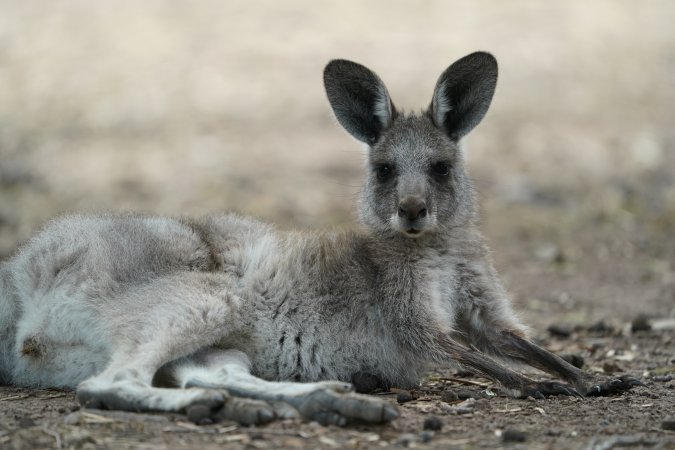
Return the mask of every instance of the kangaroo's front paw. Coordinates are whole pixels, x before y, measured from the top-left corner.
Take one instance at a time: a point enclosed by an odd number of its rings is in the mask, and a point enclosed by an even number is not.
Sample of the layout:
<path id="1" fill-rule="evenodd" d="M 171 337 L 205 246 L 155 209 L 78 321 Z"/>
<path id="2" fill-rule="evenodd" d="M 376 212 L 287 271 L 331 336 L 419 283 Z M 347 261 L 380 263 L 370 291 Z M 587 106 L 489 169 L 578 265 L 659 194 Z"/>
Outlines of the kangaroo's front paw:
<path id="1" fill-rule="evenodd" d="M 603 383 L 594 384 L 585 395 L 590 396 L 606 396 L 627 391 L 631 389 L 635 386 L 644 386 L 644 384 L 638 379 L 628 375 L 622 375 L 617 378 L 613 378 Z"/>
<path id="2" fill-rule="evenodd" d="M 583 395 L 578 392 L 577 390 L 570 386 L 556 381 L 548 381 L 534 382 L 534 381 L 524 386 L 520 394 L 524 397 L 532 397 L 538 399 L 543 399 L 550 396 L 559 396 L 557 395 L 573 396 L 583 398 Z"/>
<path id="3" fill-rule="evenodd" d="M 351 421 L 359 421 L 371 423 L 382 423 L 389 422 L 397 418 L 399 414 L 396 407 L 378 398 L 351 392 L 340 392 L 340 390 L 322 388 L 318 389 L 291 402 L 302 416 L 310 420 L 315 420 L 323 424 L 332 424 L 342 426 Z"/>

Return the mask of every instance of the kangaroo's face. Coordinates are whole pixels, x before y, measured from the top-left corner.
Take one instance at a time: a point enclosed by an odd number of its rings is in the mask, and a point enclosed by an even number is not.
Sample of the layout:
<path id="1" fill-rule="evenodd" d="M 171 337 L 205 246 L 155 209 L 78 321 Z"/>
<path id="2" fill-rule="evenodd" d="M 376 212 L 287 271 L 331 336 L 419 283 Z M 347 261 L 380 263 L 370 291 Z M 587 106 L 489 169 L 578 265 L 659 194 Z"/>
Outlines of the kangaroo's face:
<path id="1" fill-rule="evenodd" d="M 487 111 L 496 85 L 497 67 L 495 59 L 487 53 L 478 52 L 464 57 L 449 67 L 438 80 L 429 109 L 421 115 L 404 116 L 396 111 L 384 85 L 375 73 L 361 65 L 345 60 L 332 60 L 325 69 L 324 80 L 329 100 L 338 120 L 349 133 L 368 145 L 368 172 L 361 195 L 360 212 L 362 221 L 378 232 L 401 233 L 408 237 L 415 238 L 447 227 L 461 225 L 473 215 L 472 187 L 466 175 L 458 141 L 479 123 Z"/>
<path id="2" fill-rule="evenodd" d="M 465 209 L 470 209 L 470 192 L 466 192 L 466 179 L 458 146 L 434 125 L 430 117 L 424 115 L 407 117 L 398 116 L 378 141 L 370 148 L 368 156 L 368 172 L 361 198 L 361 217 L 363 221 L 380 230 L 391 230 L 402 233 L 410 237 L 418 237 L 451 221 L 461 205 Z"/>

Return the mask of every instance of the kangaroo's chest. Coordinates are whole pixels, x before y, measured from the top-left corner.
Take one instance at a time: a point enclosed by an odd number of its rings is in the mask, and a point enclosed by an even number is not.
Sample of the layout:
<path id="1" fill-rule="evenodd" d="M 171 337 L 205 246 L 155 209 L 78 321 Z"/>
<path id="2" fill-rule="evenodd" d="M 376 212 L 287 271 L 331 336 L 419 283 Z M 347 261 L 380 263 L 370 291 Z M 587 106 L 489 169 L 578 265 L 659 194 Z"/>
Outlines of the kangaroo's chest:
<path id="1" fill-rule="evenodd" d="M 385 270 L 375 272 L 353 267 L 348 259 L 323 273 L 307 263 L 302 254 L 285 251 L 274 238 L 253 240 L 230 254 L 225 261 L 237 280 L 237 294 L 243 298 L 245 306 L 242 315 L 243 331 L 234 345 L 247 353 L 251 359 L 254 373 L 266 379 L 305 381 L 332 379 L 350 381 L 359 372 L 373 374 L 391 385 L 406 386 L 415 382 L 427 367 L 429 349 L 438 333 L 451 331 L 455 309 L 455 293 L 454 270 L 446 261 L 432 258 L 417 264 L 387 265 Z"/>

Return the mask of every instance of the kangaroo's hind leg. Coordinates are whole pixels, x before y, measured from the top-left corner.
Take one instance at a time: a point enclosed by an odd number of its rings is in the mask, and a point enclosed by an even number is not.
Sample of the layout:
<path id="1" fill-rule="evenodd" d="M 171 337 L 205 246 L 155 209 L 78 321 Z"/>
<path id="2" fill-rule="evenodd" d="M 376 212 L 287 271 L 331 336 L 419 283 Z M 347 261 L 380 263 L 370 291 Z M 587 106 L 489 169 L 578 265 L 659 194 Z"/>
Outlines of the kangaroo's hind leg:
<path id="1" fill-rule="evenodd" d="M 373 423 L 389 422 L 399 416 L 396 407 L 380 399 L 352 392 L 352 384 L 334 381 L 328 381 L 304 383 L 294 382 L 273 382 L 260 379 L 251 374 L 249 358 L 242 352 L 235 350 L 223 350 L 214 348 L 204 351 L 192 358 L 176 363 L 172 369 L 172 375 L 178 384 L 186 388 L 197 387 L 212 389 L 226 389 L 232 396 L 266 402 L 275 406 L 276 412 L 283 411 L 282 415 L 288 416 L 289 407 L 304 418 L 326 424 L 344 425 L 349 421 L 359 421 Z M 240 421 L 247 412 L 238 410 L 236 402 L 227 404 L 223 411 L 227 418 Z"/>
<path id="2" fill-rule="evenodd" d="M 207 274 L 185 273 L 153 281 L 137 289 L 126 297 L 117 300 L 115 307 L 104 313 L 102 327 L 111 328 L 113 353 L 109 365 L 103 372 L 80 383 L 77 390 L 77 398 L 84 406 L 97 408 L 136 411 L 158 411 L 181 412 L 194 404 L 203 404 L 214 410 L 219 409 L 228 401 L 229 396 L 222 390 L 201 388 L 189 389 L 171 389 L 152 386 L 153 377 L 160 367 L 171 361 L 193 354 L 201 349 L 212 345 L 236 328 L 238 303 L 240 299 L 228 293 L 227 285 L 216 277 Z"/>

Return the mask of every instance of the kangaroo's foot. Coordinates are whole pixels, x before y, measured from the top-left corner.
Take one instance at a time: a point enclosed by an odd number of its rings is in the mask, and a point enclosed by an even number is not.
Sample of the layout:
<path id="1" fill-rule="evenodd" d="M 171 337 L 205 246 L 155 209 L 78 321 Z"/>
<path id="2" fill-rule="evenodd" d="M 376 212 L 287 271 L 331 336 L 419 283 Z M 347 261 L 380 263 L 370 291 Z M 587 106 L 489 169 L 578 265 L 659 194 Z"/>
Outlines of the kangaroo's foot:
<path id="1" fill-rule="evenodd" d="M 607 396 L 624 392 L 629 390 L 636 386 L 645 386 L 640 380 L 628 375 L 622 375 L 618 377 L 610 379 L 603 383 L 594 384 L 586 393 L 586 396 Z"/>
<path id="2" fill-rule="evenodd" d="M 272 382 L 258 378 L 250 373 L 250 363 L 248 357 L 241 352 L 233 350 L 207 349 L 194 357 L 182 360 L 172 368 L 172 375 L 181 387 L 211 390 L 225 390 L 233 397 L 244 403 L 253 402 L 267 404 L 277 418 L 302 418 L 327 425 L 331 424 L 341 426 L 351 422 L 384 423 L 399 417 L 396 406 L 378 398 L 353 392 L 353 384 L 334 381 L 326 381 L 306 383 L 292 382 Z M 236 400 L 225 403 L 221 416 L 244 424 L 251 420 L 245 411 L 240 411 Z"/>
<path id="3" fill-rule="evenodd" d="M 274 410 L 277 418 L 302 418 L 312 421 L 316 421 L 324 425 L 334 425 L 343 426 L 350 422 L 385 423 L 397 418 L 399 414 L 395 406 L 375 397 L 354 393 L 352 385 L 348 383 L 336 382 L 297 383 L 291 382 L 268 382 L 249 375 L 248 380 L 230 373 L 228 377 L 221 378 L 216 384 L 202 379 L 191 379 L 186 382 L 186 386 L 212 389 L 217 386 L 228 390 L 238 401 L 265 403 Z M 242 423 L 246 422 L 245 411 L 238 410 L 238 403 L 232 401 L 225 404 L 222 417 Z"/>

